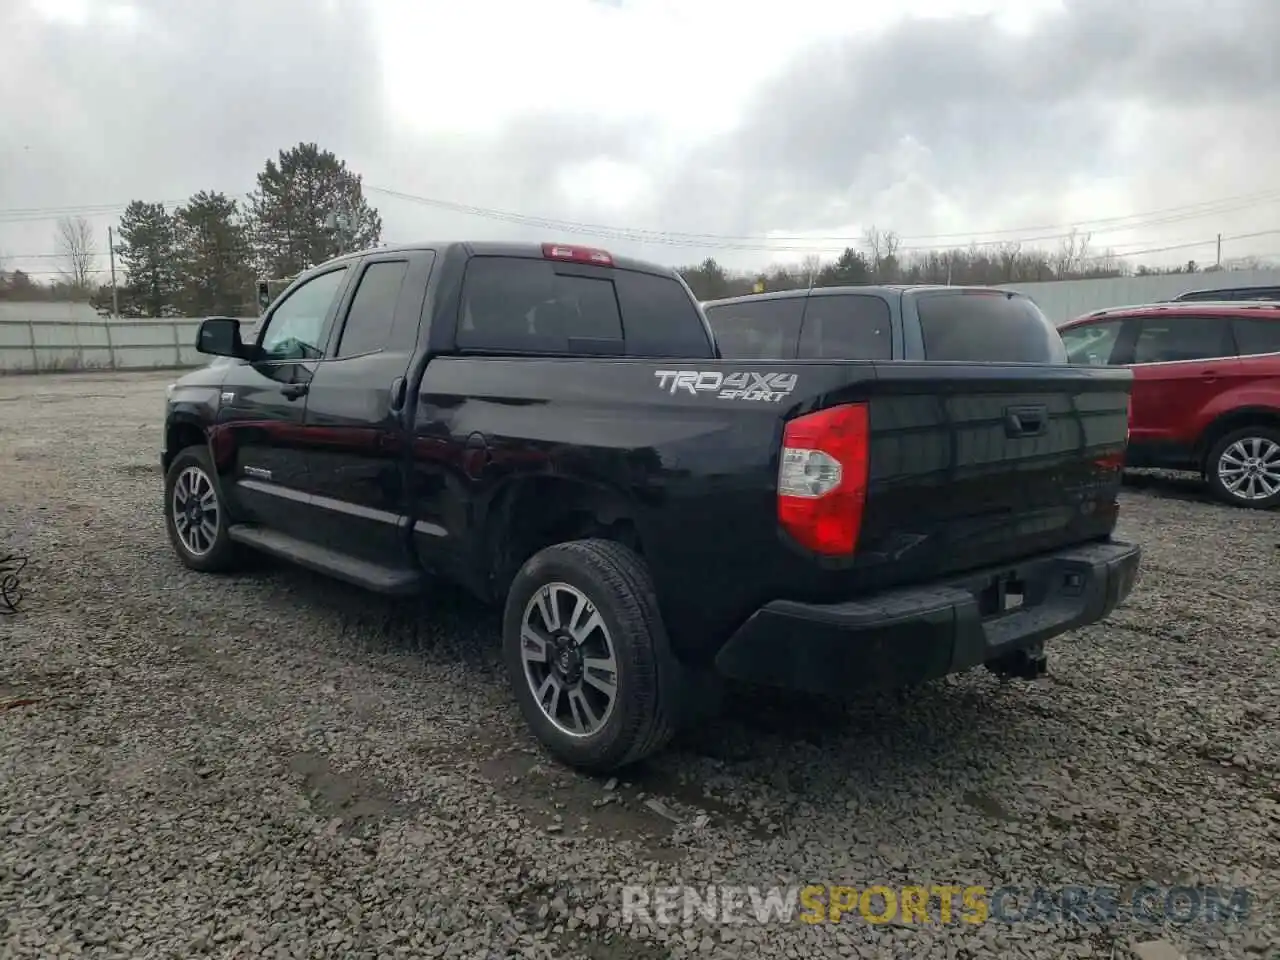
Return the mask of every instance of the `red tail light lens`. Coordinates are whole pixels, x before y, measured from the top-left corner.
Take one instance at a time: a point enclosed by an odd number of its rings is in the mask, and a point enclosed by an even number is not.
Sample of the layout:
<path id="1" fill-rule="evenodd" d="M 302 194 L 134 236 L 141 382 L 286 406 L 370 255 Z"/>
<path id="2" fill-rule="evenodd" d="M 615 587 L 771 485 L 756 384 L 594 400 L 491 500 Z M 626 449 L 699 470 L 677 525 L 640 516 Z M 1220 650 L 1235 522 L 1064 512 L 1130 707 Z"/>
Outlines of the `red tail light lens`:
<path id="1" fill-rule="evenodd" d="M 778 481 L 778 519 L 783 529 L 803 547 L 825 555 L 850 555 L 856 550 L 867 492 L 869 453 L 869 424 L 866 404 L 849 404 L 830 408 L 792 420 L 785 427 Z"/>

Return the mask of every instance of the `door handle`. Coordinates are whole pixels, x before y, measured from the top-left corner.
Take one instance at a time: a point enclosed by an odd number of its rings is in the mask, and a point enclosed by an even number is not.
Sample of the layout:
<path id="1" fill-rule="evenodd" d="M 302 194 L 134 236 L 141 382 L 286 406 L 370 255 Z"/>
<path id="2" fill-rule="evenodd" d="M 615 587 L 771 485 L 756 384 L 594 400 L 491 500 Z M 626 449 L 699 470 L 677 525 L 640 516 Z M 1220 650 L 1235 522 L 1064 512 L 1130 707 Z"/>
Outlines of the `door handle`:
<path id="1" fill-rule="evenodd" d="M 406 397 L 406 382 L 404 377 L 397 377 L 392 383 L 390 390 L 390 411 L 397 414 L 403 408 Z"/>
<path id="2" fill-rule="evenodd" d="M 1046 429 L 1048 417 L 1047 407 L 1043 406 L 1007 407 L 1004 412 L 1004 427 L 1006 436 L 1011 439 L 1035 437 L 1041 435 Z"/>
<path id="3" fill-rule="evenodd" d="M 284 397 L 289 400 L 296 400 L 306 395 L 309 390 L 309 384 L 305 383 L 288 385 L 281 388 L 281 392 Z"/>

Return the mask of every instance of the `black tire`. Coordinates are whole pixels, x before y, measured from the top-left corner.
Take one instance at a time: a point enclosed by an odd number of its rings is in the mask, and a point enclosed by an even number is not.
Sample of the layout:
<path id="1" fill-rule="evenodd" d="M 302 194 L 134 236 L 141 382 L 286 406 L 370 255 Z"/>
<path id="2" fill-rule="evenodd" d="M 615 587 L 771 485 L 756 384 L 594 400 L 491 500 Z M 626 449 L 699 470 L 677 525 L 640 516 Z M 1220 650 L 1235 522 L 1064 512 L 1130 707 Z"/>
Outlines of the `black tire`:
<path id="1" fill-rule="evenodd" d="M 164 510 L 166 529 L 173 548 L 184 565 L 199 572 L 222 572 L 235 568 L 238 557 L 237 545 L 228 536 L 229 518 L 216 471 L 207 448 L 200 446 L 193 446 L 184 449 L 174 458 L 166 475 L 164 489 Z M 181 477 L 191 476 L 190 471 L 197 471 L 208 481 L 216 505 L 215 532 L 207 549 L 202 551 L 193 549 L 179 532 L 175 516 L 175 490 Z"/>
<path id="2" fill-rule="evenodd" d="M 1247 449 L 1249 440 L 1256 439 L 1280 448 L 1280 430 L 1270 426 L 1259 425 L 1235 430 L 1220 438 L 1211 446 L 1204 465 L 1204 476 L 1213 495 L 1222 502 L 1235 506 L 1253 509 L 1269 509 L 1280 505 L 1280 490 L 1269 496 L 1254 498 L 1239 495 L 1227 487 L 1220 475 L 1219 467 L 1224 455 L 1237 443 L 1245 441 Z"/>
<path id="3" fill-rule="evenodd" d="M 608 773 L 644 759 L 662 749 L 676 732 L 683 688 L 683 669 L 671 654 L 649 573 L 641 557 L 625 546 L 608 540 L 587 539 L 550 546 L 529 559 L 516 574 L 506 600 L 503 622 L 504 659 L 512 689 L 527 723 L 547 751 L 567 765 L 592 773 Z M 545 589 L 558 582 L 580 592 L 599 612 L 611 642 L 616 666 L 616 695 L 598 730 L 576 736 L 557 727 L 538 703 L 522 654 L 522 631 L 526 610 Z"/>

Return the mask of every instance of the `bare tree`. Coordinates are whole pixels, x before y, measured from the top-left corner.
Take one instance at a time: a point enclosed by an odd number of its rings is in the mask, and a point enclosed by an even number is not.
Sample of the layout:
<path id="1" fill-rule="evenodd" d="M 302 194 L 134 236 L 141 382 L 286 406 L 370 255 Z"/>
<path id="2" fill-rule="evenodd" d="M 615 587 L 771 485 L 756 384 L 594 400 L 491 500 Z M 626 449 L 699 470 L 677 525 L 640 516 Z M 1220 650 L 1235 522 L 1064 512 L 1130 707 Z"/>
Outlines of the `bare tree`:
<path id="1" fill-rule="evenodd" d="M 802 260 L 800 270 L 804 277 L 806 287 L 815 285 L 817 275 L 820 273 L 823 265 L 821 256 L 815 253 L 806 255 Z"/>
<path id="2" fill-rule="evenodd" d="M 97 249 L 92 227 L 84 217 L 64 217 L 57 222 L 57 249 L 62 265 L 62 272 L 68 283 L 79 289 L 89 289 L 90 279 L 94 272 L 93 264 L 97 254 Z"/>

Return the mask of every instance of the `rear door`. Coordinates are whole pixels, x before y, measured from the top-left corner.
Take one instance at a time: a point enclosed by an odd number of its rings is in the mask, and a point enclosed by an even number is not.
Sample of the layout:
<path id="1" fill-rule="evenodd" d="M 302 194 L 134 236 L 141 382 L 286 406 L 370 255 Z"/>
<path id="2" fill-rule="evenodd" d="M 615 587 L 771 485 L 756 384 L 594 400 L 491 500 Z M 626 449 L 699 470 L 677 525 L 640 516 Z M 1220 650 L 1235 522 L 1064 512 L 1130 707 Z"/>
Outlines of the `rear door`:
<path id="1" fill-rule="evenodd" d="M 1183 460 L 1197 439 L 1200 412 L 1219 394 L 1233 385 L 1240 373 L 1229 318 L 1172 313 L 1162 316 L 1145 316 L 1129 320 L 1132 330 L 1113 359 L 1120 364 L 1129 364 L 1134 374 L 1131 428 L 1131 442 L 1135 447 L 1133 462 L 1174 463 Z"/>
<path id="2" fill-rule="evenodd" d="M 407 402 L 405 376 L 417 343 L 425 290 L 435 260 L 433 251 L 421 250 L 367 256 L 360 262 L 329 339 L 324 359 L 317 366 L 308 391 L 303 434 L 314 524 L 308 533 L 309 539 L 370 562 L 399 567 L 406 562 L 408 515 L 404 481 L 408 458 L 402 417 Z"/>

